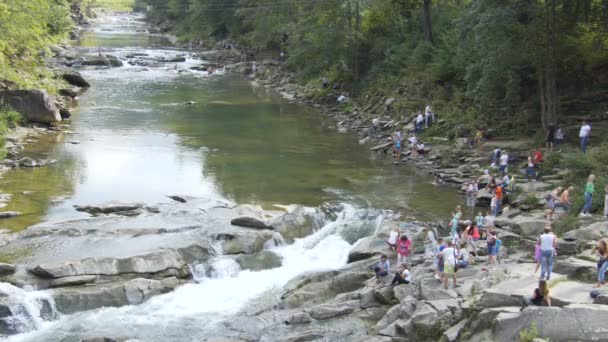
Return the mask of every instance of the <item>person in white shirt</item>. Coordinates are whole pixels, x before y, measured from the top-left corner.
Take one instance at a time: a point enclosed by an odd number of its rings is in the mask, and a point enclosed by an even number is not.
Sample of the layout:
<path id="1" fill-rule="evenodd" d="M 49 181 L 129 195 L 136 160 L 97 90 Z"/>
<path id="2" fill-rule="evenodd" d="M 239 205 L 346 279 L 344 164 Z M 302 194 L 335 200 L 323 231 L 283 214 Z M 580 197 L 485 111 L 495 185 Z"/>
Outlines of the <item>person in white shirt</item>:
<path id="1" fill-rule="evenodd" d="M 411 274 L 407 265 L 403 264 L 401 264 L 398 271 L 395 275 L 391 283 L 392 286 L 404 284 L 409 284 L 411 281 Z"/>
<path id="2" fill-rule="evenodd" d="M 469 252 L 466 247 L 466 243 L 462 243 L 460 247 L 460 249 L 458 253 L 458 268 L 464 268 L 468 266 L 469 262 L 469 256 L 470 256 Z"/>
<path id="3" fill-rule="evenodd" d="M 432 110 L 430 104 L 427 104 L 426 108 L 425 109 L 425 127 L 428 128 L 432 123 L 434 121 L 432 117 Z"/>
<path id="4" fill-rule="evenodd" d="M 400 232 L 399 227 L 395 226 L 394 226 L 391 231 L 389 235 L 389 239 L 387 241 L 387 245 L 388 243 L 390 249 L 395 250 L 397 245 L 397 242 L 399 239 Z"/>
<path id="5" fill-rule="evenodd" d="M 588 125 L 586 121 L 583 121 L 579 134 L 580 139 L 581 143 L 581 149 L 584 154 L 586 153 L 587 147 L 589 140 L 591 129 L 590 125 Z"/>
<path id="6" fill-rule="evenodd" d="M 347 101 L 347 97 L 343 94 L 341 95 L 337 98 L 337 102 L 340 103 L 346 102 Z"/>
<path id="7" fill-rule="evenodd" d="M 556 144 L 559 148 L 564 142 L 564 139 L 565 137 L 563 129 L 558 124 L 558 126 L 555 137 Z"/>
<path id="8" fill-rule="evenodd" d="M 424 120 L 424 118 L 421 112 L 418 112 L 415 125 L 415 132 L 418 133 L 422 132 L 422 128 Z"/>
<path id="9" fill-rule="evenodd" d="M 556 236 L 552 233 L 550 224 L 544 228 L 544 233 L 540 237 L 541 261 L 541 275 L 540 280 L 545 279 L 549 282 L 552 271 L 553 265 L 553 261 L 554 253 L 556 245 Z"/>
<path id="10" fill-rule="evenodd" d="M 502 174 L 503 178 L 506 173 L 506 172 L 508 165 L 509 157 L 506 151 L 504 152 L 503 152 L 500 158 L 500 163 L 499 170 Z"/>
<path id="11" fill-rule="evenodd" d="M 418 140 L 415 135 L 413 135 L 408 139 L 409 145 L 411 150 L 414 151 L 417 145 Z"/>
<path id="12" fill-rule="evenodd" d="M 421 140 L 416 146 L 417 153 L 420 154 L 424 154 L 425 152 L 425 146 L 422 142 Z"/>

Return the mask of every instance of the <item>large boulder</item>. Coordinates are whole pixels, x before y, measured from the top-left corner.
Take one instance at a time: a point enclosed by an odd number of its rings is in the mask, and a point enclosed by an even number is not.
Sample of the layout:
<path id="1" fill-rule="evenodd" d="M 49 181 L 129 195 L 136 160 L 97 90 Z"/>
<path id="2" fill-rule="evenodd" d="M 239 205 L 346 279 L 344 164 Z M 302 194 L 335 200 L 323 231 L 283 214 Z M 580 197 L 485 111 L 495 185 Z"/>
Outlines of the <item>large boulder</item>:
<path id="1" fill-rule="evenodd" d="M 126 305 L 133 305 L 140 304 L 155 295 L 166 293 L 175 289 L 179 284 L 176 278 L 168 278 L 161 280 L 154 280 L 139 278 L 123 283 L 112 283 L 94 286 L 88 286 L 61 288 L 53 290 L 51 294 L 54 299 L 57 310 L 63 314 L 71 314 L 77 312 L 95 309 L 103 307 L 118 307 Z"/>
<path id="2" fill-rule="evenodd" d="M 297 238 L 302 238 L 312 234 L 314 230 L 320 226 L 315 219 L 316 211 L 313 209 L 302 206 L 298 206 L 293 210 L 272 219 L 269 223 L 270 226 L 281 234 L 285 240 L 290 242 Z"/>
<path id="3" fill-rule="evenodd" d="M 262 250 L 266 241 L 272 239 L 272 233 L 268 231 L 242 231 L 244 232 L 224 233 L 215 234 L 211 237 L 221 242 L 222 250 L 224 254 L 249 254 L 258 252 Z"/>
<path id="4" fill-rule="evenodd" d="M 132 211 L 142 208 L 144 205 L 140 203 L 126 203 L 112 202 L 108 202 L 98 205 L 74 205 L 74 207 L 77 211 L 86 212 L 92 215 L 109 214 Z"/>
<path id="5" fill-rule="evenodd" d="M 8 90 L 0 91 L 0 102 L 7 105 L 23 115 L 28 121 L 47 124 L 61 121 L 61 117 L 60 112 L 53 98 L 44 90 L 32 89 L 34 90 Z"/>
<path id="6" fill-rule="evenodd" d="M 336 304 L 327 304 L 314 307 L 308 310 L 308 314 L 313 318 L 317 320 L 324 320 L 335 317 L 341 316 L 352 313 L 359 308 L 359 301 L 355 300 L 350 301 Z"/>
<path id="7" fill-rule="evenodd" d="M 158 252 L 124 258 L 89 258 L 74 262 L 70 262 L 54 264 L 42 264 L 31 267 L 29 271 L 33 274 L 42 278 L 49 279 L 90 275 L 106 276 L 135 275 L 159 277 L 174 276 L 183 278 L 190 276 L 190 271 L 188 265 L 194 259 L 199 259 L 196 261 L 206 261 L 210 253 L 208 249 L 197 245 L 194 245 L 187 248 L 175 250 L 171 249 L 163 250 Z"/>
<path id="8" fill-rule="evenodd" d="M 239 217 L 231 220 L 231 225 L 232 225 L 249 228 L 260 229 L 272 229 L 262 221 L 256 218 L 250 217 Z"/>
<path id="9" fill-rule="evenodd" d="M 605 221 L 599 221 L 601 222 L 596 222 L 582 228 L 566 232 L 564 235 L 564 239 L 568 240 L 577 241 L 596 241 L 600 239 L 604 238 L 608 236 L 608 226 Z"/>
<path id="10" fill-rule="evenodd" d="M 541 217 L 525 216 L 518 216 L 512 219 L 504 218 L 499 218 L 495 221 L 495 225 L 502 228 L 510 227 L 512 231 L 523 236 L 528 237 L 537 237 L 541 235 L 545 227 L 552 222 L 548 220 Z"/>
<path id="11" fill-rule="evenodd" d="M 572 304 L 563 308 L 553 307 L 529 307 L 520 312 L 498 313 L 493 325 L 493 340 L 501 342 L 514 341 L 518 340 L 522 331 L 531 329 L 534 324 L 538 336 L 553 341 L 599 341 L 606 340 L 606 331 L 602 328 L 608 318 L 608 306 L 588 304 Z"/>
<path id="12" fill-rule="evenodd" d="M 377 255 L 390 253 L 390 251 L 386 242 L 385 241 L 376 237 L 372 236 L 359 240 L 358 242 L 350 251 L 348 257 L 348 262 L 350 263 L 358 261 L 367 259 Z"/>
<path id="13" fill-rule="evenodd" d="M 73 71 L 65 71 L 61 76 L 65 81 L 72 85 L 77 87 L 86 88 L 90 87 L 90 84 L 84 78 L 80 73 Z"/>
<path id="14" fill-rule="evenodd" d="M 275 253 L 270 251 L 261 251 L 256 253 L 250 254 L 243 254 L 236 257 L 236 261 L 239 265 L 241 269 L 249 270 L 254 271 L 258 271 L 280 267 L 282 264 L 281 257 Z"/>

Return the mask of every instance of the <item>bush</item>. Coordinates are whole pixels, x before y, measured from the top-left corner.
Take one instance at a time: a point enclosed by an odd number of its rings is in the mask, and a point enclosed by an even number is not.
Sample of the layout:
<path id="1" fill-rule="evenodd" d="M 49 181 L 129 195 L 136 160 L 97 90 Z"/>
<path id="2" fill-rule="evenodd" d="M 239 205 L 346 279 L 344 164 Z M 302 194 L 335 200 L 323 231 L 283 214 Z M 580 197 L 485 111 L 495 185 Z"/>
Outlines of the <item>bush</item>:
<path id="1" fill-rule="evenodd" d="M 522 342 L 531 342 L 535 340 L 535 339 L 539 337 L 539 333 L 537 328 L 536 323 L 533 322 L 528 330 L 522 330 L 519 335 L 519 341 Z"/>
<path id="2" fill-rule="evenodd" d="M 553 229 L 554 233 L 560 236 L 569 231 L 574 230 L 579 228 L 580 221 L 575 213 L 579 211 L 571 211 L 571 214 L 566 215 L 562 216 L 559 220 L 554 223 Z"/>

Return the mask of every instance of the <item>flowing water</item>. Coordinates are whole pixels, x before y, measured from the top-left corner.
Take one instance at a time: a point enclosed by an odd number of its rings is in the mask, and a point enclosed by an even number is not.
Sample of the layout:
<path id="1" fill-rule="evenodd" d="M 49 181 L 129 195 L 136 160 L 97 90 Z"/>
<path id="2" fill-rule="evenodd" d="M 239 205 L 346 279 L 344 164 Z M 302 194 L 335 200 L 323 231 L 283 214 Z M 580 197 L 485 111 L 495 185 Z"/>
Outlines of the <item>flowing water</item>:
<path id="1" fill-rule="evenodd" d="M 453 191 L 432 186 L 430 178 L 408 165 L 395 166 L 385 157 L 368 152 L 367 146 L 358 146 L 356 135 L 336 133 L 334 122 L 323 117 L 313 108 L 286 102 L 266 90 L 253 88 L 238 75 L 218 74 L 210 76 L 202 72 L 180 70 L 202 64 L 191 52 L 172 48 L 167 38 L 144 33 L 140 18 L 129 15 L 103 18 L 91 29 L 82 33 L 78 49 L 81 54 L 108 53 L 125 60 L 129 54 L 144 53 L 150 58 L 186 56 L 186 62 L 147 67 L 126 65 L 119 68 L 88 68 L 81 71 L 93 86 L 80 98 L 80 108 L 74 113 L 71 133 L 53 137 L 60 142 L 29 149 L 28 154 L 58 159 L 57 163 L 47 168 L 11 171 L 0 182 L 3 191 L 14 195 L 8 209 L 24 212 L 25 216 L 3 221 L 5 227 L 20 230 L 39 222 L 68 220 L 87 216 L 72 209 L 74 204 L 96 204 L 113 200 L 151 203 L 166 202 L 169 194 L 189 195 L 214 200 L 257 204 L 270 209 L 277 205 L 301 204 L 316 207 L 330 201 L 345 203 L 336 220 L 324 220 L 323 227 L 314 234 L 289 245 L 270 247 L 284 259 L 281 267 L 260 272 L 240 271 L 233 261 L 220 255 L 213 261 L 214 277 L 200 277 L 199 282 L 182 286 L 172 293 L 156 297 L 141 305 L 97 310 L 62 317 L 54 322 L 43 320 L 45 292 L 7 288 L 11 295 L 27 299 L 29 316 L 36 316 L 10 341 L 80 341 L 79 336 L 132 336 L 147 341 L 170 341 L 201 340 L 221 330 L 221 322 L 240 310 L 251 300 L 274 293 L 291 279 L 308 271 L 337 269 L 345 265 L 351 242 L 347 233 L 364 225 L 378 227 L 384 216 L 362 217 L 361 211 L 372 206 L 430 219 L 443 215 L 459 201 Z"/>

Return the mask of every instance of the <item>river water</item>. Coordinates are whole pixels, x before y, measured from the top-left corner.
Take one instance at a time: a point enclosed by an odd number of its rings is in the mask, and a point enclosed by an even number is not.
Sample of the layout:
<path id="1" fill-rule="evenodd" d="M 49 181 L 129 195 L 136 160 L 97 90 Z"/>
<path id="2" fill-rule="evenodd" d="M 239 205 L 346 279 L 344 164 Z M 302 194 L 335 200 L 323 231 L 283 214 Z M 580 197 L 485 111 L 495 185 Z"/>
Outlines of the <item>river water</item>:
<path id="1" fill-rule="evenodd" d="M 62 317 L 59 321 L 41 323 L 31 332 L 13 337 L 14 341 L 79 341 L 78 336 L 134 336 L 146 341 L 172 341 L 199 340 L 220 329 L 222 320 L 228 319 L 249 301 L 280 287 L 297 275 L 307 271 L 339 268 L 344 265 L 351 245 L 339 236 L 342 230 L 361 224 L 358 208 L 370 207 L 386 209 L 426 219 L 441 218 L 459 201 L 453 190 L 433 187 L 429 177 L 408 165 L 395 166 L 384 156 L 369 152 L 367 146 L 359 146 L 355 133 L 336 133 L 334 122 L 321 116 L 314 108 L 286 102 L 271 92 L 250 86 L 240 75 L 219 74 L 210 76 L 201 72 L 181 71 L 202 63 L 191 52 L 172 48 L 168 38 L 144 33 L 141 18 L 125 15 L 102 18 L 81 36 L 75 50 L 83 54 L 108 53 L 125 60 L 131 53 L 144 53 L 151 57 L 187 56 L 186 62 L 147 67 L 126 65 L 119 68 L 87 68 L 80 71 L 93 85 L 80 99 L 80 107 L 74 113 L 71 131 L 56 138 L 58 142 L 30 148 L 26 153 L 58 159 L 58 163 L 46 168 L 10 171 L 0 182 L 3 191 L 14 195 L 8 209 L 24 212 L 23 216 L 3 221 L 4 226 L 17 231 L 41 222 L 55 222 L 87 217 L 73 209 L 74 204 L 97 204 L 108 201 L 157 203 L 168 202 L 167 195 L 189 195 L 213 200 L 257 204 L 268 209 L 277 209 L 276 205 L 300 204 L 315 207 L 330 201 L 346 203 L 336 222 L 329 222 L 318 232 L 289 246 L 279 246 L 274 249 L 283 259 L 283 267 L 260 272 L 239 271 L 235 263 L 221 257 L 214 261 L 217 272 L 215 278 L 201 278 L 200 283 L 186 285 L 169 294 L 154 298 L 143 305 L 99 310 Z M 370 224 L 379 225 L 382 219 L 379 215 Z"/>

